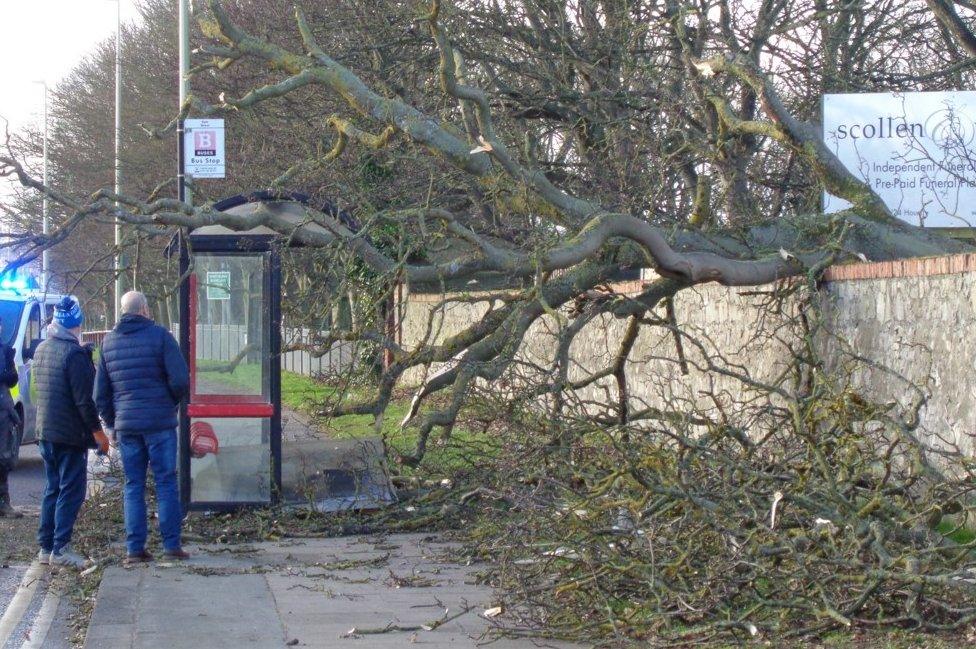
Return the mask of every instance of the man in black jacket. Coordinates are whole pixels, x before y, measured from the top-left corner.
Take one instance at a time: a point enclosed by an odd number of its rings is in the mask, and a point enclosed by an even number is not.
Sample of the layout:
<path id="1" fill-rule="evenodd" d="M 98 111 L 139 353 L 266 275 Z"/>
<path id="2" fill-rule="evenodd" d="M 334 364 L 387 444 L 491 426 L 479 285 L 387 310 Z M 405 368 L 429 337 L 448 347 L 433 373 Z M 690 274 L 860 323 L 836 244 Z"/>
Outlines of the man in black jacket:
<path id="1" fill-rule="evenodd" d="M 79 343 L 83 315 L 79 305 L 69 296 L 56 305 L 53 321 L 47 330 L 47 339 L 38 346 L 32 364 L 33 381 L 36 392 L 36 424 L 38 432 L 40 452 L 45 464 L 47 483 L 42 502 L 38 535 L 40 561 L 82 567 L 87 560 L 70 550 L 69 546 L 75 521 L 85 497 L 87 478 L 87 452 L 89 448 L 100 448 L 102 452 L 108 452 L 108 441 L 102 431 L 93 399 L 95 371 L 90 350 Z"/>
<path id="2" fill-rule="evenodd" d="M 181 535 L 182 513 L 177 484 L 177 407 L 189 390 L 189 372 L 178 345 L 169 331 L 153 322 L 145 294 L 132 290 L 121 297 L 121 308 L 123 315 L 113 331 L 106 335 L 102 345 L 96 380 L 96 400 L 99 413 L 106 426 L 115 430 L 125 475 L 124 496 L 124 514 L 127 537 L 127 564 L 150 561 L 153 557 L 146 551 L 147 531 L 145 488 L 148 466 L 152 468 L 156 489 L 159 525 L 165 558 L 184 559 L 190 556 L 182 550 Z"/>
<path id="3" fill-rule="evenodd" d="M 11 506 L 9 494 L 8 475 L 13 468 L 14 459 L 18 456 L 20 440 L 18 433 L 21 421 L 9 391 L 18 384 L 18 374 L 14 358 L 15 350 L 0 341 L 0 517 L 20 518 L 23 514 Z M 2 324 L 0 324 L 0 336 L 2 336 Z"/>

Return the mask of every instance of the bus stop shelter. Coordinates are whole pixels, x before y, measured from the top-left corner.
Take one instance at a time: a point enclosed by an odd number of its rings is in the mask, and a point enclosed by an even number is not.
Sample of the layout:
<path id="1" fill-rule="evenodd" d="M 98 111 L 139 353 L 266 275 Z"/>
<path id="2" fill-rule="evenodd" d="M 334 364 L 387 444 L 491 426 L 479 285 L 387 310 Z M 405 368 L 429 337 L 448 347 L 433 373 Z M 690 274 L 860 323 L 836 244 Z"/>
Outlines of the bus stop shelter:
<path id="1" fill-rule="evenodd" d="M 394 500 L 386 469 L 382 439 L 332 440 L 291 412 L 283 419 L 281 387 L 282 322 L 281 313 L 281 235 L 264 226 L 246 231 L 233 231 L 220 225 L 194 229 L 180 249 L 181 276 L 179 341 L 190 369 L 190 396 L 181 409 L 180 444 L 180 488 L 186 510 L 219 510 L 283 504 L 309 504 L 325 510 L 378 507 Z M 236 196 L 216 204 L 218 210 L 244 216 L 258 209 L 273 210 L 279 218 L 293 218 L 297 227 L 322 227 L 304 219 L 304 196 L 259 194 Z"/>

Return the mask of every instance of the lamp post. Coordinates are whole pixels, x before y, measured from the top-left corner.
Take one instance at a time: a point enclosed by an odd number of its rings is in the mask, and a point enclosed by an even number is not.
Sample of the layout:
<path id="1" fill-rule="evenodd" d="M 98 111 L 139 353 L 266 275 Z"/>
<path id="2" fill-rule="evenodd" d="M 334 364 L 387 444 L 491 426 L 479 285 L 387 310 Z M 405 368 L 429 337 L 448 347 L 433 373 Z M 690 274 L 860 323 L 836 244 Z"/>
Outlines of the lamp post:
<path id="1" fill-rule="evenodd" d="M 48 86 L 45 80 L 37 80 L 33 82 L 43 86 L 44 94 L 44 124 L 43 147 L 43 184 L 47 190 L 48 185 Z M 46 236 L 49 231 L 49 202 L 46 190 L 42 197 L 42 233 Z M 42 253 L 42 287 L 47 292 L 49 280 L 49 261 L 48 250 L 46 246 Z"/>
<path id="2" fill-rule="evenodd" d="M 121 0 L 108 0 L 116 3 L 115 72 L 114 163 L 114 192 L 117 196 L 121 194 L 121 164 L 120 157 L 121 135 L 121 113 L 122 101 L 121 78 Z M 114 231 L 114 243 L 115 247 L 114 266 L 114 321 L 118 323 L 120 316 L 120 301 L 122 290 L 122 272 L 124 267 L 121 248 L 121 221 L 116 217 Z M 116 208 L 120 208 L 120 204 L 116 202 Z"/>
<path id="3" fill-rule="evenodd" d="M 179 110 L 182 111 L 189 94 L 189 76 L 190 62 L 189 39 L 190 0 L 179 0 L 179 99 Z M 192 191 L 187 185 L 184 164 L 184 120 L 180 118 L 177 129 L 178 151 L 178 196 L 181 201 L 188 203 L 192 202 Z"/>

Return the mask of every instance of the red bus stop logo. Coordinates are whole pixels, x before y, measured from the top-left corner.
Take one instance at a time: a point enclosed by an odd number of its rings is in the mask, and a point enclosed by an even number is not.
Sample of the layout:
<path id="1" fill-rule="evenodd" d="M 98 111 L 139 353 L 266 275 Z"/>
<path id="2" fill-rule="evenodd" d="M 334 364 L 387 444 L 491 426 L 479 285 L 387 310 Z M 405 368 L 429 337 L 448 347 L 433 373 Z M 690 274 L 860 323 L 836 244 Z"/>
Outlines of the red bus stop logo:
<path id="1" fill-rule="evenodd" d="M 212 157 L 216 155 L 216 130 L 196 130 L 193 132 L 194 138 L 194 155 L 198 157 Z"/>

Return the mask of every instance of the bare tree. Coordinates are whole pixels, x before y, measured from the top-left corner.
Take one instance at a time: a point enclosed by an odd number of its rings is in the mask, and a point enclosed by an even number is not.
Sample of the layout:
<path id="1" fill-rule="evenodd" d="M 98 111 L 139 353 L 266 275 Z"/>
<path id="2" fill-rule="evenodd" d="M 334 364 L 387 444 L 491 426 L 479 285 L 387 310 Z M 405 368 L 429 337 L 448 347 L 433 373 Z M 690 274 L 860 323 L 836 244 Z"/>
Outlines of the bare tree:
<path id="1" fill-rule="evenodd" d="M 358 206 L 367 225 L 389 224 L 399 244 L 383 247 L 315 209 L 299 216 L 263 211 L 246 220 L 161 198 L 149 202 L 100 190 L 92 202 L 37 184 L 14 158 L 4 158 L 6 172 L 65 206 L 70 215 L 51 239 L 37 236 L 19 244 L 27 256 L 68 237 L 93 216 L 104 215 L 147 230 L 220 223 L 239 230 L 261 222 L 305 245 L 346 249 L 388 284 L 455 282 L 481 274 L 502 275 L 526 287 L 455 339 L 407 351 L 386 340 L 396 360 L 383 372 L 377 400 L 336 410 L 381 415 L 395 386 L 408 368 L 460 358 L 461 362 L 426 385 L 417 402 L 442 389 L 452 392 L 451 407 L 427 413 L 419 420 L 422 444 L 434 425 L 450 427 L 473 379 L 495 379 L 512 359 L 511 347 L 543 313 L 580 297 L 619 272 L 651 265 L 664 277 L 635 299 L 605 299 L 598 309 L 621 317 L 642 315 L 679 290 L 706 281 L 738 286 L 761 284 L 812 271 L 855 255 L 876 260 L 959 250 L 962 245 L 898 221 L 868 186 L 850 173 L 824 145 L 810 116 L 811 98 L 792 88 L 791 72 L 803 61 L 812 68 L 821 50 L 796 46 L 798 38 L 820 34 L 830 60 L 823 84 L 860 76 L 854 69 L 878 56 L 870 47 L 895 47 L 899 31 L 887 24 L 886 9 L 800 2 L 766 2 L 754 7 L 670 2 L 621 5 L 581 1 L 460 4 L 449 17 L 437 1 L 405 29 L 413 45 L 419 27 L 429 31 L 431 76 L 390 78 L 389 48 L 400 25 L 388 25 L 383 43 L 365 37 L 361 57 L 383 81 L 374 89 L 319 45 L 328 24 L 311 22 L 297 9 L 296 30 L 302 39 L 279 44 L 244 29 L 219 2 L 212 2 L 200 25 L 213 44 L 204 44 L 195 74 L 238 69 L 250 80 L 255 66 L 275 70 L 276 80 L 214 105 L 195 95 L 183 109 L 201 114 L 234 114 L 313 93 L 327 93 L 346 105 L 324 121 L 335 133 L 334 145 L 284 171 L 284 180 L 323 170 L 352 145 L 379 151 L 396 146 L 390 165 L 427 151 L 433 158 L 428 184 L 396 185 L 405 193 L 394 203 Z M 810 209 L 820 186 L 854 204 L 846 213 L 825 216 Z M 456 254 L 426 264 L 424 246 L 431 235 L 450 243 Z M 425 113 L 409 101 L 436 79 L 443 94 Z M 367 335 L 385 340 L 385 331 L 335 332 L 345 338 Z M 904 10 L 920 27 L 919 6 Z M 873 31 L 858 25 L 873 20 Z"/>
<path id="2" fill-rule="evenodd" d="M 796 635 L 871 623 L 934 630 L 961 628 L 973 622 L 972 540 L 952 541 L 972 517 L 972 466 L 955 450 L 925 444 L 916 431 L 926 389 L 892 375 L 911 397 L 903 404 L 876 403 L 857 387 L 856 372 L 885 368 L 850 353 L 828 367 L 818 342 L 833 334 L 819 320 L 811 287 L 826 266 L 854 259 L 884 260 L 968 250 L 968 245 L 904 223 L 824 145 L 816 121 L 819 96 L 828 90 L 947 88 L 972 77 L 972 32 L 954 4 L 940 0 L 855 3 L 830 0 L 509 0 L 408 3 L 311 2 L 294 12 L 294 29 L 269 28 L 284 17 L 279 4 L 251 13 L 245 4 L 207 0 L 193 75 L 199 90 L 180 115 L 228 115 L 254 129 L 264 127 L 281 149 L 270 155 L 257 139 L 248 145 L 249 182 L 343 195 L 360 228 L 311 203 L 270 202 L 243 217 L 159 195 L 82 193 L 40 184 L 16 154 L 0 156 L 1 172 L 61 205 L 65 217 L 52 236 L 20 233 L 9 243 L 24 259 L 77 235 L 91 220 L 120 221 L 149 235 L 219 223 L 237 231 L 265 225 L 305 247 L 287 287 L 306 302 L 323 295 L 306 316 L 320 323 L 343 303 L 348 312 L 309 345 L 322 354 L 337 340 L 367 341 L 389 356 L 369 400 L 326 404 L 329 415 L 368 414 L 379 424 L 408 373 L 425 372 L 404 425 L 416 427 L 416 445 L 398 458 L 409 467 L 422 463 L 435 428 L 448 440 L 467 403 L 488 404 L 489 415 L 467 414 L 507 445 L 499 475 L 461 499 L 460 507 L 482 498 L 518 511 L 494 537 L 524 540 L 498 552 L 503 578 L 550 627 L 595 637 L 684 639 L 691 631 L 713 638 L 782 630 L 797 616 Z M 753 332 L 756 346 L 787 344 L 790 361 L 778 378 L 756 377 L 741 359 L 725 357 L 705 332 L 678 326 L 673 302 L 684 291 L 715 282 L 727 286 L 763 286 L 769 318 Z M 668 388 L 669 372 L 652 375 L 662 399 L 644 404 L 630 397 L 628 373 L 640 334 L 666 335 L 678 359 L 651 359 L 705 377 L 707 405 Z M 385 306 L 401 285 L 447 294 L 437 308 L 463 304 L 473 315 L 460 331 L 441 331 L 433 314 L 417 344 L 403 346 L 390 331 Z M 569 352 L 588 327 L 623 321 L 619 338 L 606 335 L 608 353 L 580 376 Z M 553 325 L 553 362 L 532 362 L 519 353 L 534 331 Z M 658 274 L 635 295 L 615 293 L 608 283 L 647 268 Z M 845 213 L 822 214 L 817 206 L 823 189 L 853 204 Z M 328 279 L 320 285 L 306 280 L 308 268 Z M 160 138 L 172 134 L 172 124 L 151 131 Z M 524 557 L 524 547 L 552 548 Z"/>

